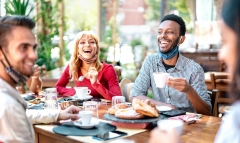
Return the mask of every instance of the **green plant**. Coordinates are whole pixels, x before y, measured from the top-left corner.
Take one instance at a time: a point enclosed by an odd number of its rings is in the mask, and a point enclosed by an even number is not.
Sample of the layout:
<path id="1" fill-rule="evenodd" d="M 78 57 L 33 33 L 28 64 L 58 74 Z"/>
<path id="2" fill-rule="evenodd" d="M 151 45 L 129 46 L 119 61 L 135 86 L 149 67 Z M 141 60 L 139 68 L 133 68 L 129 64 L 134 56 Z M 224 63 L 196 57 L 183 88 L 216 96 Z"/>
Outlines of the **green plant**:
<path id="1" fill-rule="evenodd" d="M 22 15 L 29 16 L 32 11 L 33 11 L 34 7 L 35 6 L 29 6 L 29 0 L 7 0 L 5 3 L 4 8 L 5 6 L 6 14 L 9 15 Z M 27 11 L 27 8 L 30 7 L 29 11 Z"/>
<path id="2" fill-rule="evenodd" d="M 38 59 L 37 64 L 41 66 L 41 65 L 45 65 L 47 69 L 47 70 L 51 70 L 57 67 L 58 65 L 58 59 L 56 58 L 52 58 L 51 56 L 53 47 L 54 48 L 58 46 L 52 43 L 52 38 L 56 35 L 58 35 L 58 31 L 57 14 L 57 7 L 56 7 L 58 0 L 55 5 L 53 7 L 51 1 L 39 0 L 36 1 L 40 3 L 40 13 L 38 13 L 37 18 L 41 24 L 40 28 L 40 32 L 37 33 L 37 38 L 39 42 L 38 55 Z"/>
<path id="3" fill-rule="evenodd" d="M 99 55 L 100 60 L 106 62 L 107 60 L 107 56 L 108 48 L 102 47 L 100 49 L 100 57 Z"/>
<path id="4" fill-rule="evenodd" d="M 148 8 L 145 15 L 143 16 L 149 21 L 158 20 L 160 16 L 160 1 L 162 0 L 145 0 L 145 2 L 148 7 Z"/>
<path id="5" fill-rule="evenodd" d="M 130 44 L 132 47 L 133 48 L 136 46 L 140 45 L 144 45 L 142 41 L 139 39 L 133 39 L 130 43 Z"/>
<path id="6" fill-rule="evenodd" d="M 166 4 L 167 3 L 165 8 L 166 10 L 166 14 L 169 14 L 171 10 L 176 10 L 178 11 L 180 16 L 183 18 L 186 23 L 189 23 L 190 21 L 190 13 L 187 6 L 187 1 L 185 0 L 165 0 Z M 160 15 L 160 10 L 162 9 L 161 4 L 162 0 L 145 0 L 146 3 L 148 7 L 147 11 L 145 15 L 145 17 L 148 21 L 152 21 L 154 20 L 159 21 Z"/>

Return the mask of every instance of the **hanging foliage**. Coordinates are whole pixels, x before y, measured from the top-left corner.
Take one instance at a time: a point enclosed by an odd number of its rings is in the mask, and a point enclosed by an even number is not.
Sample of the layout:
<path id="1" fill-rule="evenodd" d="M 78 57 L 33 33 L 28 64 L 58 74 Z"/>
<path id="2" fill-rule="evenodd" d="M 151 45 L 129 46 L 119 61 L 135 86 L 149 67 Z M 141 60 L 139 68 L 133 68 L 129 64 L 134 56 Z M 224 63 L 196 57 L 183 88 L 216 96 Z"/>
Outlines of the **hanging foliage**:
<path id="1" fill-rule="evenodd" d="M 40 29 L 37 34 L 37 38 L 39 42 L 38 55 L 37 65 L 45 65 L 47 69 L 47 70 L 51 70 L 57 67 L 58 67 L 58 58 L 54 58 L 51 56 L 54 48 L 58 46 L 57 44 L 52 43 L 52 41 L 53 37 L 58 35 L 58 24 L 57 20 L 58 14 L 57 16 L 58 12 L 57 6 L 58 2 L 57 0 L 56 4 L 52 5 L 51 1 L 39 0 L 36 1 L 39 3 L 39 12 L 37 16 L 38 24 L 39 24 L 38 27 Z M 54 54 L 58 54 L 60 53 L 56 53 Z"/>

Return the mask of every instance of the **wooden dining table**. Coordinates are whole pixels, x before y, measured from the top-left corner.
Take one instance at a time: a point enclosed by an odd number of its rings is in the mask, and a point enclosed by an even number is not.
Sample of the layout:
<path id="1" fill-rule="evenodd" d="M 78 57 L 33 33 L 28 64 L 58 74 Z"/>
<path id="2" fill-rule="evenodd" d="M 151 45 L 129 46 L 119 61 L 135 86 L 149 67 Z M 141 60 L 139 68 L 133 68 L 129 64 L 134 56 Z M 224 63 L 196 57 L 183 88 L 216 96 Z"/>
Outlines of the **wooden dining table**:
<path id="1" fill-rule="evenodd" d="M 221 118 L 210 116 L 203 115 L 201 119 L 195 123 L 193 124 L 184 124 L 183 129 L 183 130 L 180 136 L 180 140 L 185 143 L 185 142 L 204 143 L 211 143 L 213 142 L 217 132 L 221 123 Z M 35 133 L 36 143 L 51 143 L 55 142 L 60 143 L 79 143 L 84 141 L 80 141 L 81 136 L 65 136 L 57 134 L 52 131 L 52 128 L 56 126 L 57 125 L 34 125 L 34 129 Z M 151 128 L 140 133 L 125 137 L 126 138 L 119 138 L 114 140 L 114 142 L 117 140 L 122 141 L 120 140 L 124 139 L 124 142 L 128 141 L 132 143 L 145 143 L 149 140 Z M 98 110 L 100 119 L 104 119 L 104 115 L 111 106 L 110 104 L 106 105 L 107 104 L 100 104 Z M 87 140 L 83 142 L 89 142 Z"/>

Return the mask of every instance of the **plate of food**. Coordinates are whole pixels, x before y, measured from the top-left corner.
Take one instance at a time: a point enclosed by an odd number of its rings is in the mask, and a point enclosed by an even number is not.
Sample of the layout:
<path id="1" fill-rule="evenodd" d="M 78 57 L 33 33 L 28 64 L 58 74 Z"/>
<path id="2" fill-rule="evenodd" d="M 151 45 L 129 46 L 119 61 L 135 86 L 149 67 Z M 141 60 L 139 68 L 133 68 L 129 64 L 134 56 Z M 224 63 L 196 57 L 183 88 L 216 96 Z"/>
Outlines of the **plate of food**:
<path id="1" fill-rule="evenodd" d="M 119 104 L 117 104 L 114 106 L 108 109 L 108 113 L 104 115 L 104 118 L 108 120 L 116 122 L 133 123 L 148 123 L 157 121 L 162 118 L 159 113 L 154 104 L 152 104 L 149 100 L 145 100 L 133 99 L 132 106 L 131 108 L 129 105 L 123 103 Z"/>

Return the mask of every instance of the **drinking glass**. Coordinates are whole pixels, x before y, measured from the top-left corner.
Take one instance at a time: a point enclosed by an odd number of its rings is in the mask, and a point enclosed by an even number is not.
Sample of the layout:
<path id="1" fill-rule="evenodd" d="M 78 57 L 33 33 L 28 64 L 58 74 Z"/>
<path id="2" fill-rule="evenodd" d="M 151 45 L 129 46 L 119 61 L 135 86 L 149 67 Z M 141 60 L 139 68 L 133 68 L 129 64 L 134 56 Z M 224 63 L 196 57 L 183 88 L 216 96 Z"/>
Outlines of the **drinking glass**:
<path id="1" fill-rule="evenodd" d="M 58 103 L 57 99 L 58 93 L 56 89 L 57 88 L 48 88 L 44 91 L 46 92 L 45 96 L 45 100 L 44 109 L 58 109 Z"/>
<path id="2" fill-rule="evenodd" d="M 125 103 L 125 97 L 123 96 L 116 96 L 112 97 L 112 106 L 113 106 L 120 103 Z"/>

